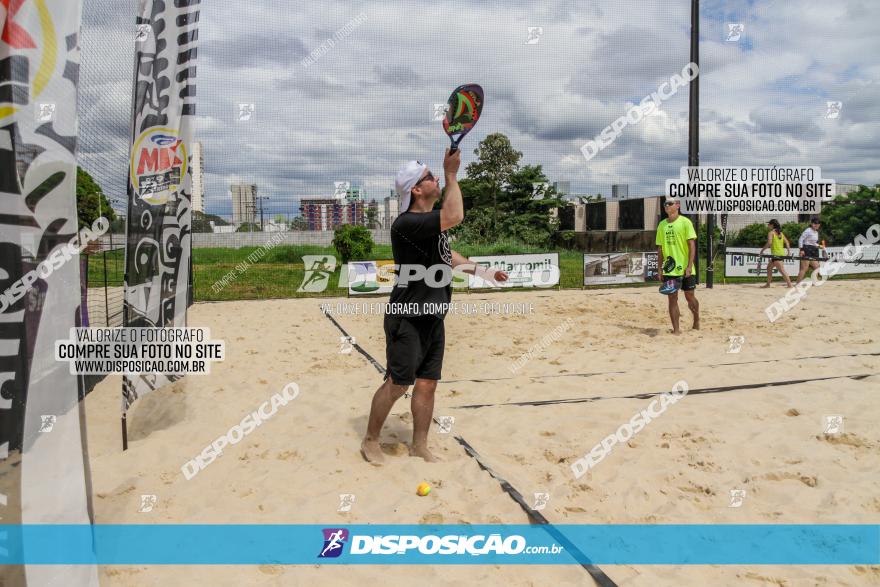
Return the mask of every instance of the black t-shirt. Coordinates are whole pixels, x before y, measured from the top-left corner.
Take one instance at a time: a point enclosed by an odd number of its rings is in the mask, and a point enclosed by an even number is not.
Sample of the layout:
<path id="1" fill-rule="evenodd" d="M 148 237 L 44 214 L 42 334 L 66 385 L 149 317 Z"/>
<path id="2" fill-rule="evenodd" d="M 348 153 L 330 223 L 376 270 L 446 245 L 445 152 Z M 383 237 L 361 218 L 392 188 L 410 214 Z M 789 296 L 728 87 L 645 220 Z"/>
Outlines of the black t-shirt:
<path id="1" fill-rule="evenodd" d="M 395 285 L 390 296 L 391 312 L 405 316 L 415 316 L 432 315 L 441 319 L 445 317 L 447 306 L 451 300 L 451 272 L 452 256 L 446 231 L 441 231 L 440 210 L 423 213 L 404 212 L 393 223 L 391 229 L 391 241 L 394 260 L 400 274 L 402 265 L 419 265 L 426 269 L 428 282 L 436 282 L 445 279 L 449 282 L 444 287 L 433 287 L 427 284 L 423 278 L 418 279 L 410 278 L 405 286 Z M 445 264 L 450 267 L 445 277 L 441 270 L 431 271 L 432 266 Z"/>

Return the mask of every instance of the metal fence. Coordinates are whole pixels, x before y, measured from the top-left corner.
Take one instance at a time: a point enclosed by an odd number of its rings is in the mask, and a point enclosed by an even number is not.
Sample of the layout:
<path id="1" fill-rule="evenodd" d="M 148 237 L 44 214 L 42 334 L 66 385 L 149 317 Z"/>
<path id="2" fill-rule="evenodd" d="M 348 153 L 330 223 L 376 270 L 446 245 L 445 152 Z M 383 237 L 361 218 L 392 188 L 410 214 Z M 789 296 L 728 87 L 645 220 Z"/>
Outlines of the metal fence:
<path id="1" fill-rule="evenodd" d="M 95 327 L 104 326 L 122 326 L 124 293 L 123 285 L 125 256 L 125 237 L 120 234 L 108 234 L 90 245 L 81 255 L 81 270 L 84 276 L 83 325 Z"/>

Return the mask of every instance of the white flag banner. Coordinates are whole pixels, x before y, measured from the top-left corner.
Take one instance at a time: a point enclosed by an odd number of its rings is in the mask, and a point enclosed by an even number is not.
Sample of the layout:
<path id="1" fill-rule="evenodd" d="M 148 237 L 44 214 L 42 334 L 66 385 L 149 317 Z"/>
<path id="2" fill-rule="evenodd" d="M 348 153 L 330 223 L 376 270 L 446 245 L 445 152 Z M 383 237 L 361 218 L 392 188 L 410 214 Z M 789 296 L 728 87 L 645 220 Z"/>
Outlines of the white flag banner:
<path id="1" fill-rule="evenodd" d="M 127 327 L 185 327 L 190 290 L 192 150 L 191 132 L 195 111 L 197 42 L 200 0 L 140 0 L 135 35 L 135 71 L 128 197 L 124 321 Z M 123 377 L 123 413 L 141 396 L 181 377 L 173 374 L 146 373 Z"/>
<path id="2" fill-rule="evenodd" d="M 77 91 L 79 77 L 81 1 L 77 0 L 37 0 L 29 2 L 0 1 L 0 180 L 0 518 L 3 524 L 91 524 L 90 489 L 84 413 L 79 380 L 63 363 L 54 361 L 54 343 L 81 322 L 80 274 L 76 199 Z M 0 557 L 9 556 L 13 564 L 0 566 L 0 585 L 60 585 L 83 586 L 99 584 L 96 565 L 22 565 L 22 553 L 37 553 L 44 547 L 12 530 L 0 532 Z"/>

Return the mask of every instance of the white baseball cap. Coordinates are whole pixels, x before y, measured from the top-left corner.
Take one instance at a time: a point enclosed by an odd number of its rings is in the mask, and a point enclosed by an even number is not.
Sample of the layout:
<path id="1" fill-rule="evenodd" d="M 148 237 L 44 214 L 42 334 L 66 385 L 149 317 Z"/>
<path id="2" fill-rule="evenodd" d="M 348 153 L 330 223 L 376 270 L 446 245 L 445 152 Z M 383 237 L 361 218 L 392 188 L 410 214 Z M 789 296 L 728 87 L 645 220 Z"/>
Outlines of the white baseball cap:
<path id="1" fill-rule="evenodd" d="M 395 190 L 401 199 L 400 208 L 400 212 L 402 213 L 408 210 L 411 200 L 411 191 L 416 184 L 421 178 L 427 166 L 415 160 L 408 162 L 401 167 L 397 174 L 395 181 Z"/>

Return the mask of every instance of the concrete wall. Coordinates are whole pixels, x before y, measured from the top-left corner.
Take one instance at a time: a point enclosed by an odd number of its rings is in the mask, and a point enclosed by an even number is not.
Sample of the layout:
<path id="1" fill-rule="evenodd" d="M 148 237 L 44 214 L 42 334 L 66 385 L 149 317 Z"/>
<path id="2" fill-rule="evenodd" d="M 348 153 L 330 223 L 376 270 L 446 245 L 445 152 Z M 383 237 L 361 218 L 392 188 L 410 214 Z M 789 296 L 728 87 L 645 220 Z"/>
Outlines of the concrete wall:
<path id="1" fill-rule="evenodd" d="M 617 231 L 618 227 L 619 211 L 619 203 L 615 201 L 606 201 L 606 224 L 605 231 Z"/>
<path id="2" fill-rule="evenodd" d="M 653 197 L 643 199 L 644 205 L 644 230 L 656 231 L 659 222 L 661 211 L 661 197 Z"/>
<path id="3" fill-rule="evenodd" d="M 211 233 L 193 233 L 193 248 L 239 248 L 247 246 L 262 246 L 270 242 L 276 243 L 275 246 L 286 245 L 309 245 L 330 246 L 334 235 L 334 231 L 290 231 L 286 232 L 261 232 L 221 234 Z M 377 244 L 390 244 L 390 230 L 370 230 L 373 240 Z"/>

